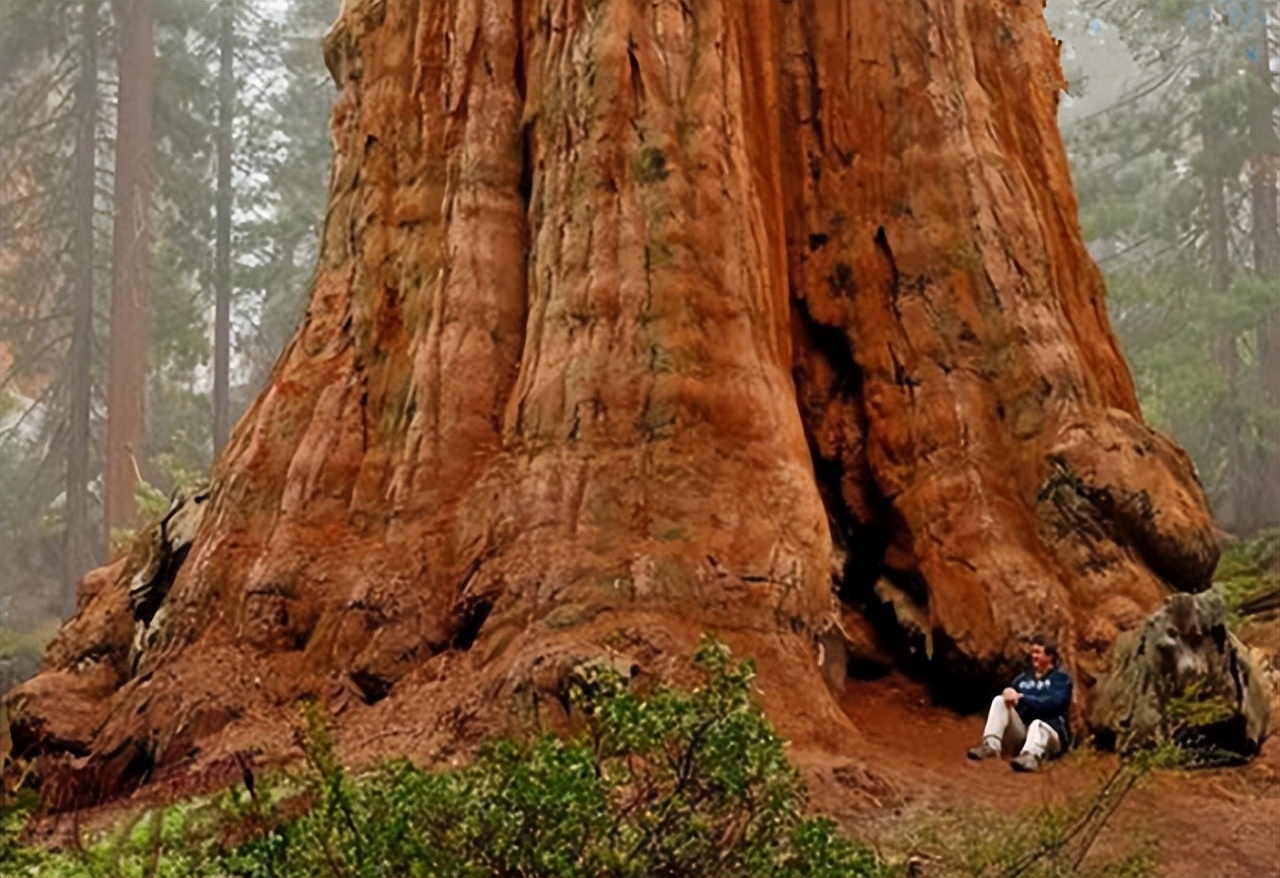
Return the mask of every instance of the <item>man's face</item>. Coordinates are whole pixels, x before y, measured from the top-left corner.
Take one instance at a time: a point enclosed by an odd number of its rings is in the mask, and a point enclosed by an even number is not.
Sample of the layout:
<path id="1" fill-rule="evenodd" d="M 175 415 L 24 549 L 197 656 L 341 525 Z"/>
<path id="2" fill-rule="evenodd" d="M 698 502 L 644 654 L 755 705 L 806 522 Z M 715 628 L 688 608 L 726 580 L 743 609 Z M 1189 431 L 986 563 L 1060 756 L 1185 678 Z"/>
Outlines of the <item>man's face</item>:
<path id="1" fill-rule="evenodd" d="M 1035 672 L 1038 676 L 1044 675 L 1054 664 L 1053 659 L 1044 649 L 1042 645 L 1032 645 L 1030 655 L 1032 665 Z"/>

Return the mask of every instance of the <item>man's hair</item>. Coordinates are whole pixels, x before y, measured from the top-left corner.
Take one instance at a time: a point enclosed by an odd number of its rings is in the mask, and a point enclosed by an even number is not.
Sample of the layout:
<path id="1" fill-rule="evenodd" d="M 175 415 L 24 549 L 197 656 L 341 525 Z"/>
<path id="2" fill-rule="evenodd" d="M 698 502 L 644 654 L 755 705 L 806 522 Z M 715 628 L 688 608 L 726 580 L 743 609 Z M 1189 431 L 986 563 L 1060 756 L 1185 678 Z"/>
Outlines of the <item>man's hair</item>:
<path id="1" fill-rule="evenodd" d="M 1038 634 L 1029 639 L 1032 646 L 1040 646 L 1045 653 L 1053 659 L 1056 665 L 1060 660 L 1060 656 L 1057 645 L 1056 640 L 1049 635 Z"/>

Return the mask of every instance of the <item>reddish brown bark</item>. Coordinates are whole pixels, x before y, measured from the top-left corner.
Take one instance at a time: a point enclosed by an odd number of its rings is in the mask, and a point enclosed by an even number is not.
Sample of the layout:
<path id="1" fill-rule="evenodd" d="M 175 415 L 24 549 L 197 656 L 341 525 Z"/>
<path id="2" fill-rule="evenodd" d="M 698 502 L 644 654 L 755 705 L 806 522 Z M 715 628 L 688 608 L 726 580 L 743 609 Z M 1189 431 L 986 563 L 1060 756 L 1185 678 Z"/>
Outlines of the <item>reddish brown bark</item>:
<path id="1" fill-rule="evenodd" d="M 153 0 L 116 0 L 113 7 L 119 26 L 118 90 L 113 233 L 110 366 L 107 393 L 107 441 L 104 486 L 104 514 L 108 546 L 114 529 L 134 527 L 136 511 L 134 493 L 144 434 L 149 289 L 148 282 L 151 128 L 154 67 Z"/>
<path id="2" fill-rule="evenodd" d="M 1106 320 L 1101 276 L 1083 248 L 1055 115 L 1061 79 L 1054 45 L 1037 11 L 1020 5 L 971 2 L 910 13 L 889 4 L 801 4 L 787 29 L 790 109 L 797 121 L 798 149 L 790 158 L 792 290 L 819 369 L 800 372 L 798 386 L 819 459 L 838 464 L 847 530 L 875 563 L 885 531 L 884 574 L 922 604 L 930 628 L 943 637 L 948 671 L 960 656 L 982 662 L 1017 653 L 1016 639 L 1036 629 L 1054 631 L 1076 646 L 1086 671 L 1092 671 L 1118 625 L 1128 625 L 1167 585 L 1191 589 L 1205 585 L 1216 557 L 1201 491 L 1181 450 L 1143 427 L 1128 374 Z M 840 393 L 823 392 L 824 375 L 844 376 Z"/>
<path id="3" fill-rule="evenodd" d="M 276 756 L 296 698 L 317 694 L 340 716 L 339 739 L 354 748 L 439 757 L 529 709 L 541 717 L 568 666 L 609 650 L 649 672 L 669 674 L 704 629 L 760 660 L 763 703 L 797 745 L 856 755 L 858 738 L 820 680 L 839 615 L 868 617 L 870 637 L 940 685 L 1006 673 L 1029 633 L 1055 631 L 1089 682 L 1105 647 L 1169 589 L 1206 586 L 1217 552 L 1203 498 L 1185 454 L 1144 426 L 1106 319 L 1100 275 L 1083 249 L 1054 113 L 1061 75 L 1038 4 L 973 0 L 963 3 L 514 2 L 355 0 L 329 34 L 325 51 L 342 92 L 333 118 L 338 150 L 315 293 L 303 324 L 216 466 L 209 512 L 168 599 L 158 640 L 130 670 L 119 646 L 97 649 L 114 666 L 107 717 L 73 744 L 90 755 L 80 767 L 106 788 L 253 746 Z M 48 681 L 13 695 L 19 736 L 38 749 Z M 71 668 L 85 651 L 74 623 L 54 649 L 53 668 Z M 119 586 L 86 603 L 84 617 L 120 618 Z"/>

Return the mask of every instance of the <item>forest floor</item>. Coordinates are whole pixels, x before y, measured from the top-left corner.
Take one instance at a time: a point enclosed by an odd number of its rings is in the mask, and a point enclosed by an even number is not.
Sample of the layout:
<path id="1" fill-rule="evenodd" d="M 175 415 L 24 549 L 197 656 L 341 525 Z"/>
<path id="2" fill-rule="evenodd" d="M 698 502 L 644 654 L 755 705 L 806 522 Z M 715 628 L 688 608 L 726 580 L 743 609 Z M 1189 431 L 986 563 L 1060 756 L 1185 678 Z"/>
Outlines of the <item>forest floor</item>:
<path id="1" fill-rule="evenodd" d="M 892 858 L 919 857 L 919 875 L 931 876 L 930 861 L 974 857 L 998 843 L 999 829 L 1019 822 L 1028 827 L 1055 810 L 1061 816 L 1093 796 L 1119 764 L 1115 756 L 1082 748 L 1032 774 L 1016 774 L 1004 761 L 971 762 L 964 752 L 981 738 L 982 718 L 962 716 L 931 705 L 924 687 L 894 674 L 875 682 L 849 680 L 841 703 L 865 739 L 865 757 L 860 768 L 823 762 L 822 757 L 799 753 L 794 755 L 812 779 L 813 805 L 835 817 L 851 835 L 864 839 Z M 1272 737 L 1258 758 L 1242 767 L 1182 771 L 1158 770 L 1142 778 L 1107 822 L 1089 857 L 1115 860 L 1143 848 L 1155 861 L 1155 874 L 1167 878 L 1263 878 L 1280 875 L 1280 740 Z"/>
<path id="2" fill-rule="evenodd" d="M 1071 815 L 1090 802 L 1119 764 L 1116 756 L 1081 748 L 1031 774 L 1014 773 L 1004 761 L 971 762 L 964 752 L 981 737 L 982 719 L 933 705 L 923 685 L 893 673 L 877 681 L 848 681 L 841 703 L 861 738 L 852 749 L 857 759 L 811 750 L 792 752 L 792 758 L 809 780 L 814 810 L 832 816 L 850 837 L 866 842 L 893 863 L 915 858 L 919 865 L 905 874 L 917 878 L 1000 873 L 974 865 L 1001 846 L 1028 848 L 1026 840 L 1014 840 L 1010 826 L 1043 827 Z M 1187 771 L 1157 770 L 1143 776 L 1105 825 L 1085 865 L 1114 862 L 1140 851 L 1152 857 L 1158 878 L 1267 878 L 1280 875 L 1280 738 L 1271 737 L 1259 757 L 1245 766 Z M 84 831 L 106 829 L 127 813 L 173 801 L 172 791 L 150 786 L 123 802 L 43 820 L 28 839 L 44 845 L 71 845 Z"/>
<path id="3" fill-rule="evenodd" d="M 848 746 L 793 750 L 791 757 L 809 779 L 814 810 L 833 816 L 849 836 L 869 843 L 891 862 L 919 858 L 911 878 L 1000 873 L 966 866 L 1012 840 L 1010 826 L 1043 827 L 1088 803 L 1119 766 L 1117 757 L 1083 747 L 1031 774 L 1014 773 L 1004 761 L 970 762 L 964 752 L 979 740 L 983 717 L 961 715 L 933 703 L 924 685 L 895 673 L 874 681 L 848 680 L 840 703 L 858 739 L 843 742 Z M 1161 769 L 1144 776 L 1105 825 L 1086 864 L 1119 859 L 1132 852 L 1148 852 L 1160 878 L 1273 878 L 1280 875 L 1280 738 L 1271 737 L 1258 758 L 1241 767 L 1180 771 Z M 151 785 L 123 802 L 42 820 L 29 839 L 45 845 L 73 844 L 83 831 L 109 827 L 123 815 L 182 797 L 163 785 Z M 1250 637 L 1274 655 L 1280 648 L 1280 629 L 1272 618 Z M 801 706 L 783 699 L 775 708 L 787 713 Z"/>

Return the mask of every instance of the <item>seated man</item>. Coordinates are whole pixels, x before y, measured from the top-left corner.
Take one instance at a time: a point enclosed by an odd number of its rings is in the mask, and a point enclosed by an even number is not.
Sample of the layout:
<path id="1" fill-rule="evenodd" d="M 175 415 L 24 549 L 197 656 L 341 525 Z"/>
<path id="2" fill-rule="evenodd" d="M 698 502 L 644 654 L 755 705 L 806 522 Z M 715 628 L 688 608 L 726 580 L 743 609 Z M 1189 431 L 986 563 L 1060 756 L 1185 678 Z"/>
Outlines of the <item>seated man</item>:
<path id="1" fill-rule="evenodd" d="M 1021 751 L 1011 764 L 1015 771 L 1036 771 L 1042 759 L 1055 756 L 1066 750 L 1070 743 L 1068 716 L 1071 703 L 1073 683 L 1069 675 L 1057 666 L 1059 657 L 1055 642 L 1046 637 L 1033 637 L 1030 655 L 1033 674 L 1022 673 L 991 704 L 981 744 L 967 751 L 968 758 L 975 760 Z"/>

